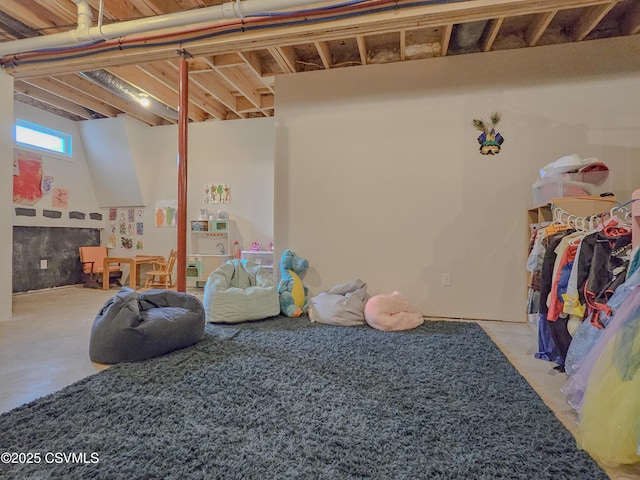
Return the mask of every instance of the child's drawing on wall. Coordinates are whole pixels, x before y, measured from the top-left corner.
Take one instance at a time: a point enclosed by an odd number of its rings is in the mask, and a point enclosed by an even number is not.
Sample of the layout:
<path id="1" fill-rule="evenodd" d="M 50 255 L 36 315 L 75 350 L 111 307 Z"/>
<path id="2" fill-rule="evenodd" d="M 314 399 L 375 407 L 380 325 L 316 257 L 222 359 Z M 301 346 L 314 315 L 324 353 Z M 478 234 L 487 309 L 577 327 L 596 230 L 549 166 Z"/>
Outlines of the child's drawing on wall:
<path id="1" fill-rule="evenodd" d="M 53 186 L 54 180 L 53 176 L 43 176 L 42 182 L 41 185 L 42 194 L 45 195 L 51 195 L 52 193 Z"/>
<path id="2" fill-rule="evenodd" d="M 127 250 L 131 250 L 133 247 L 133 242 L 132 238 L 128 237 L 121 237 L 121 247 Z"/>
<path id="3" fill-rule="evenodd" d="M 156 201 L 155 220 L 155 227 L 175 227 L 176 225 L 177 201 L 173 200 L 166 200 L 162 201 Z"/>
<path id="4" fill-rule="evenodd" d="M 57 208 L 61 208 L 65 209 L 68 208 L 68 190 L 61 188 L 54 188 L 52 198 L 52 207 Z"/>
<path id="5" fill-rule="evenodd" d="M 209 184 L 205 186 L 205 203 L 230 203 L 230 186 L 227 184 Z"/>

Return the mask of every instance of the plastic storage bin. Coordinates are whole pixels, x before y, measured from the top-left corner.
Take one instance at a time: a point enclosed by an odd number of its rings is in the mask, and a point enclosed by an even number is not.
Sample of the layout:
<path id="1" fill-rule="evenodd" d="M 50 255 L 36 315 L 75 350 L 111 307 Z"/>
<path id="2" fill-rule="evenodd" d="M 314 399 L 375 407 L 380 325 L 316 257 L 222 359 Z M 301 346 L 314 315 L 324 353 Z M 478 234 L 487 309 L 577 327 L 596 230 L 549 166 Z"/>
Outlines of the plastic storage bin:
<path id="1" fill-rule="evenodd" d="M 565 197 L 583 197 L 588 196 L 597 197 L 604 193 L 611 192 L 611 180 L 607 172 L 593 171 L 595 172 L 574 172 L 551 175 L 546 176 L 533 185 L 532 190 L 533 205 L 538 206 L 550 203 L 552 198 Z"/>

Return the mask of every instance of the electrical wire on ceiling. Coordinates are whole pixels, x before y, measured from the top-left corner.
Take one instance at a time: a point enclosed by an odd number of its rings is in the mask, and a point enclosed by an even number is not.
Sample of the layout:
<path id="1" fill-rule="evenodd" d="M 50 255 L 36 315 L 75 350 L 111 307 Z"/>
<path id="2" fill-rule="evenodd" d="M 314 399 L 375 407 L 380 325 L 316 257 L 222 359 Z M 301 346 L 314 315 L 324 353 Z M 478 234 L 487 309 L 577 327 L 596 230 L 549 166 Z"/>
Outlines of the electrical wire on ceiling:
<path id="1" fill-rule="evenodd" d="M 189 43 L 231 34 L 251 31 L 295 26 L 346 19 L 401 9 L 462 2 L 467 0 L 421 0 L 402 2 L 395 0 L 352 0 L 352 1 L 316 8 L 282 12 L 268 12 L 247 15 L 233 21 L 174 32 L 138 37 L 124 37 L 55 49 L 40 50 L 3 56 L 0 65 L 4 67 L 17 67 L 21 65 L 56 62 L 95 55 L 108 52 L 177 45 L 182 48 Z"/>

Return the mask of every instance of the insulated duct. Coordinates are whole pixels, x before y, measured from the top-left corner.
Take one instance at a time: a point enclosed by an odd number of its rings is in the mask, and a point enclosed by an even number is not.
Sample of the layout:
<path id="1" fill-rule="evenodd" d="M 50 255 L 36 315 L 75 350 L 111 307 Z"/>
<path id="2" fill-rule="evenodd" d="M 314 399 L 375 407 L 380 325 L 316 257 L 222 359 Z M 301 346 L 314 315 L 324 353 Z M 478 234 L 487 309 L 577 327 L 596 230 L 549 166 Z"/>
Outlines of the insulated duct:
<path id="1" fill-rule="evenodd" d="M 467 53 L 479 50 L 479 43 L 488 22 L 486 21 L 478 21 L 476 22 L 471 22 L 455 25 L 452 35 L 451 48 L 457 53 Z"/>
<path id="2" fill-rule="evenodd" d="M 248 0 L 229 2 L 218 5 L 140 19 L 104 25 L 92 26 L 92 12 L 86 0 L 73 0 L 78 10 L 78 25 L 75 30 L 42 36 L 4 42 L 0 42 L 0 56 L 34 51 L 38 50 L 60 48 L 116 38 L 139 33 L 229 19 L 241 19 L 246 16 L 294 8 L 314 4 L 318 4 L 318 0 Z"/>
<path id="3" fill-rule="evenodd" d="M 151 97 L 145 92 L 142 91 L 104 70 L 94 70 L 96 71 L 82 72 L 78 74 L 126 100 L 140 103 L 143 98 L 149 100 L 149 106 L 142 107 L 147 110 L 161 117 L 177 121 L 178 119 L 178 112 Z"/>

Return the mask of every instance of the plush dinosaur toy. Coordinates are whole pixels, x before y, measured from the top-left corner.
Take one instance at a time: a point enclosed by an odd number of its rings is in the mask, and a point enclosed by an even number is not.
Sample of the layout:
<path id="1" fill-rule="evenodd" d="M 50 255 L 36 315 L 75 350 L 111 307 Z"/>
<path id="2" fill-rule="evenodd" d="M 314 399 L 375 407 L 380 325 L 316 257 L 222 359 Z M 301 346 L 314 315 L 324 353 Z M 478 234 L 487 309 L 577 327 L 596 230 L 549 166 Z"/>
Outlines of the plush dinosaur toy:
<path id="1" fill-rule="evenodd" d="M 307 310 L 308 290 L 303 284 L 300 275 L 307 271 L 308 267 L 308 262 L 306 259 L 299 257 L 291 250 L 288 249 L 283 252 L 280 263 L 281 278 L 278 290 L 281 310 L 284 315 L 291 317 L 299 317 Z"/>

